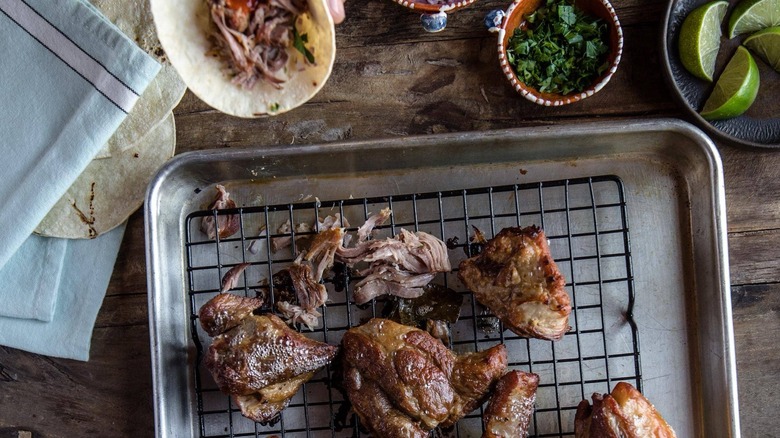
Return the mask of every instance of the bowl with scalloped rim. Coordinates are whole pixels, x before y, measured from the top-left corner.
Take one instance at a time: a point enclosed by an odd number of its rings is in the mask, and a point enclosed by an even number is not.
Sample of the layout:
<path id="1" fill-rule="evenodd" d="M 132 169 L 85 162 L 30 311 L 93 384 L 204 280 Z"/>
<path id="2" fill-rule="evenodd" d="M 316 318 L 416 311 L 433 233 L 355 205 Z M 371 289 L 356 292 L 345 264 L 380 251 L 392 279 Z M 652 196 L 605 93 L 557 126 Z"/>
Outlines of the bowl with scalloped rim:
<path id="1" fill-rule="evenodd" d="M 540 105 L 549 106 L 560 106 L 577 102 L 593 95 L 602 89 L 609 81 L 616 71 L 621 60 L 624 42 L 622 29 L 616 12 L 608 0 L 575 0 L 573 5 L 588 15 L 602 19 L 607 24 L 609 35 L 609 51 L 607 58 L 609 65 L 606 71 L 594 79 L 591 85 L 582 91 L 564 95 L 552 93 L 542 92 L 524 83 L 518 76 L 508 61 L 506 48 L 511 37 L 516 29 L 526 25 L 525 17 L 543 5 L 544 0 L 514 0 L 505 12 L 497 15 L 501 20 L 500 24 L 489 29 L 498 32 L 498 56 L 501 69 L 512 87 L 525 98 Z"/>

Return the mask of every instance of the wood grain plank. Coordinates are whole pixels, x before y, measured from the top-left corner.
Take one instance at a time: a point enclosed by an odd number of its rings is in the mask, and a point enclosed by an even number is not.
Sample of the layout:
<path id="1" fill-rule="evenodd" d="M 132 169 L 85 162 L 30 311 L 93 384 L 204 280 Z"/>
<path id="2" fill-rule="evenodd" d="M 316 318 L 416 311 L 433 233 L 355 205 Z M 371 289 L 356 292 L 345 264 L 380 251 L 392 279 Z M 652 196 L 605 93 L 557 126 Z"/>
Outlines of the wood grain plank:
<path id="1" fill-rule="evenodd" d="M 729 259 L 732 285 L 743 285 L 780 282 L 780 245 L 780 229 L 729 234 Z"/>
<path id="2" fill-rule="evenodd" d="M 130 216 L 120 248 L 106 295 L 108 297 L 125 294 L 141 294 L 145 296 L 147 288 L 146 275 L 143 205 Z"/>
<path id="3" fill-rule="evenodd" d="M 249 147 L 258 145 L 323 142 L 348 139 L 373 139 L 392 136 L 469 131 L 544 124 L 554 120 L 560 124 L 568 120 L 665 113 L 673 114 L 676 109 L 658 73 L 656 42 L 645 37 L 653 29 L 650 25 L 626 32 L 626 37 L 636 48 L 629 52 L 613 80 L 598 94 L 580 103 L 559 108 L 542 107 L 525 100 L 510 87 L 499 69 L 494 44 L 486 38 L 454 41 L 438 41 L 384 47 L 383 51 L 369 52 L 358 47 L 340 50 L 331 79 L 313 100 L 294 111 L 274 117 L 246 120 L 224 115 L 210 109 L 189 92 L 176 109 L 178 151 L 220 147 Z"/>
<path id="4" fill-rule="evenodd" d="M 719 145 L 723 161 L 726 186 L 728 225 L 730 231 L 745 231 L 780 228 L 780 162 L 780 155 L 774 149 L 750 149 Z"/>
<path id="5" fill-rule="evenodd" d="M 0 429 L 18 429 L 32 431 L 35 438 L 110 437 L 152 437 L 154 424 L 151 396 L 151 379 L 148 326 L 140 326 L 97 328 L 94 334 L 90 362 L 83 362 L 49 358 L 0 346 L 0 363 L 12 370 L 16 377 L 14 381 L 0 381 Z"/>
<path id="6" fill-rule="evenodd" d="M 442 32 L 431 34 L 423 31 L 420 24 L 419 13 L 400 6 L 388 0 L 375 0 L 373 1 L 348 1 L 346 5 L 347 19 L 337 27 L 337 48 L 366 47 L 370 50 L 375 46 L 384 46 L 397 44 L 481 38 L 489 34 L 483 24 L 484 16 L 493 9 L 506 9 L 510 2 L 503 0 L 481 0 L 468 7 L 449 14 L 447 28 Z M 627 28 L 644 24 L 657 24 L 665 11 L 668 2 L 664 0 L 624 0 L 612 2 L 623 28 Z"/>
<path id="7" fill-rule="evenodd" d="M 737 364 L 741 424 L 743 437 L 776 437 L 778 428 L 777 412 L 780 411 L 780 378 L 780 351 L 777 347 L 777 341 L 780 336 L 780 283 L 762 285 L 751 285 L 732 288 L 733 316 L 734 320 Z"/>

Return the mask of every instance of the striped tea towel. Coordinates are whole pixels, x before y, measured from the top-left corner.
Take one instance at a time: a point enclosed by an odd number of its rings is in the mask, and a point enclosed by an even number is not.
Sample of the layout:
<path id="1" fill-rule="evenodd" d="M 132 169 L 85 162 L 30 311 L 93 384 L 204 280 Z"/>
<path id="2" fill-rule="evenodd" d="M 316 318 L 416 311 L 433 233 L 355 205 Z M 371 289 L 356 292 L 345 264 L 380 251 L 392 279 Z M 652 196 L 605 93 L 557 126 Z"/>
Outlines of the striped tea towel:
<path id="1" fill-rule="evenodd" d="M 0 0 L 0 139 L 4 163 L 0 185 L 0 197 L 3 201 L 0 218 L 0 318 L 32 319 L 51 323 L 58 319 L 57 294 L 68 284 L 65 267 L 81 276 L 85 285 L 94 277 L 106 278 L 104 284 L 95 291 L 81 290 L 80 294 L 91 294 L 99 303 L 105 291 L 118 247 L 93 245 L 95 250 L 109 251 L 101 255 L 111 262 L 107 273 L 95 273 L 95 267 L 79 261 L 67 242 L 31 237 L 32 231 L 88 164 L 117 128 L 161 67 L 84 0 Z M 0 344 L 23 347 L 35 334 L 19 332 L 14 338 L 0 324 Z M 16 282 L 4 282 L 10 278 L 15 278 Z"/>

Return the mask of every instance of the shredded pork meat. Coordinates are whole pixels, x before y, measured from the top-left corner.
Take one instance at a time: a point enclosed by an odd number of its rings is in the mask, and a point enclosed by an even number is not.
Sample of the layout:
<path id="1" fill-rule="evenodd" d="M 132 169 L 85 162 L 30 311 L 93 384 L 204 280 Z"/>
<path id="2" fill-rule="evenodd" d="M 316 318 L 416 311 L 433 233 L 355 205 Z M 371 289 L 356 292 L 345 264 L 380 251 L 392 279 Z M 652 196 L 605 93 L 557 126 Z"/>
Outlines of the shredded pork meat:
<path id="1" fill-rule="evenodd" d="M 360 263 L 368 263 L 368 267 L 358 273 L 365 277 L 355 285 L 354 299 L 357 304 L 363 304 L 380 295 L 391 295 L 407 298 L 415 298 L 422 295 L 424 287 L 440 272 L 449 272 L 451 267 L 445 243 L 434 236 L 421 231 L 413 232 L 403 229 L 394 237 L 381 240 L 369 240 L 373 228 L 387 220 L 392 213 L 388 208 L 368 218 L 358 231 L 358 243 L 353 247 L 347 248 L 341 247 L 336 252 L 336 259 L 350 266 L 354 266 Z"/>
<path id="2" fill-rule="evenodd" d="M 288 50 L 293 38 L 293 29 L 296 18 L 308 10 L 307 0 L 208 0 L 210 7 L 211 17 L 218 31 L 214 33 L 218 51 L 227 61 L 233 77 L 233 82 L 239 84 L 248 89 L 253 87 L 259 78 L 280 89 L 287 79 L 284 70 L 289 58 Z"/>
<path id="3" fill-rule="evenodd" d="M 305 253 L 301 253 L 297 259 L 292 264 L 277 275 L 289 275 L 291 292 L 294 292 L 294 302 L 283 300 L 277 301 L 276 307 L 280 314 L 286 318 L 289 324 L 301 323 L 305 325 L 311 330 L 319 326 L 321 314 L 316 309 L 325 304 L 328 298 L 327 290 L 314 276 L 311 263 L 301 259 Z"/>

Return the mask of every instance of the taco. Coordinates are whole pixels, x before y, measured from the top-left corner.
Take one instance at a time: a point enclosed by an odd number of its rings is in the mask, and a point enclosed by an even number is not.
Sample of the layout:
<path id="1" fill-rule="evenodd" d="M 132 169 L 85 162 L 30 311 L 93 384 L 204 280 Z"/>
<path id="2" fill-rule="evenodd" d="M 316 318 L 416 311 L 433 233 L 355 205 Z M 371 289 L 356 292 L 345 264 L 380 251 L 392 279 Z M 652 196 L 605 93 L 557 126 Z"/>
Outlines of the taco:
<path id="1" fill-rule="evenodd" d="M 328 12 L 325 0 L 150 0 L 158 37 L 171 62 L 191 90 L 206 103 L 220 111 L 242 117 L 256 117 L 268 114 L 279 114 L 303 104 L 319 91 L 330 74 L 335 56 L 335 36 L 333 20 Z"/>

